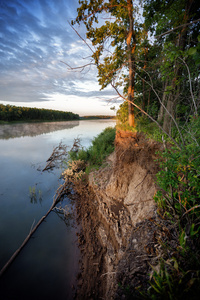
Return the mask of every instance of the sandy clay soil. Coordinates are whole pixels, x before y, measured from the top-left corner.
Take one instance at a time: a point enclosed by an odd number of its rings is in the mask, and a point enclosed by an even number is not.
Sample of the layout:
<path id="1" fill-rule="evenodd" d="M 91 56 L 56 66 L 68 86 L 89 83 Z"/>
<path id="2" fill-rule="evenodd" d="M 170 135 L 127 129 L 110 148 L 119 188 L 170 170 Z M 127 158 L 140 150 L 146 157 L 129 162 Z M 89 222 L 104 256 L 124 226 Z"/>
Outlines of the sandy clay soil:
<path id="1" fill-rule="evenodd" d="M 163 219 L 158 216 L 156 205 L 153 197 L 157 189 L 155 182 L 155 175 L 158 171 L 158 167 L 155 161 L 157 151 L 162 149 L 162 145 L 150 140 L 146 140 L 143 134 L 118 131 L 116 135 L 115 146 L 115 152 L 108 157 L 106 162 L 100 170 L 90 173 L 88 181 L 76 186 L 77 194 L 76 206 L 77 208 L 77 219 L 80 225 L 81 229 L 78 234 L 78 238 L 81 255 L 80 270 L 78 277 L 78 286 L 76 299 L 110 299 L 133 299 L 137 299 L 137 288 L 140 287 L 144 288 L 148 286 L 149 275 L 152 271 L 150 264 L 156 266 L 158 262 L 158 258 L 162 255 L 159 240 L 164 240 L 170 238 L 173 240 L 173 233 Z"/>

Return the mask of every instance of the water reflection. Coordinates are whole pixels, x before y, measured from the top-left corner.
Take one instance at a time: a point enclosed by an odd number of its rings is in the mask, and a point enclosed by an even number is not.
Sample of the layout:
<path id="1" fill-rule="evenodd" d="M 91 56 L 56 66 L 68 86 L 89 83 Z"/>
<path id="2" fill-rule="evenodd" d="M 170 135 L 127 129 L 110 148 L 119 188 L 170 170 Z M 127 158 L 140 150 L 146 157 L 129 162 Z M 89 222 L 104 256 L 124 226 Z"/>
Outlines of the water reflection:
<path id="1" fill-rule="evenodd" d="M 74 142 L 74 138 L 81 137 L 81 143 L 84 147 L 88 147 L 91 143 L 92 138 L 101 132 L 104 128 L 115 125 L 115 121 L 99 121 L 92 121 L 69 122 L 57 123 L 36 124 L 30 123 L 25 125 L 29 127 L 26 132 L 36 133 L 34 137 L 22 137 L 22 131 L 24 135 L 26 130 L 21 128 L 26 124 L 7 125 L 0 125 L 0 210 L 1 214 L 0 223 L 0 269 L 6 263 L 11 256 L 21 244 L 33 225 L 33 221 L 37 223 L 48 210 L 51 205 L 54 198 L 55 192 L 61 183 L 60 175 L 63 170 L 59 168 L 54 168 L 52 172 L 41 172 L 45 167 L 47 158 L 49 158 L 53 150 L 62 140 L 64 145 L 68 145 L 70 150 Z M 56 206 L 64 208 L 68 205 L 66 212 L 61 209 L 51 212 L 46 220 L 41 226 L 11 266 L 0 280 L 0 299 L 6 300 L 21 299 L 36 300 L 41 300 L 45 299 L 52 300 L 59 298 L 59 300 L 73 299 L 72 285 L 75 285 L 76 274 L 78 270 L 79 252 L 77 246 L 77 242 L 75 218 L 73 218 L 73 210 L 74 204 L 65 196 L 62 201 Z M 8 132 L 8 126 L 11 130 L 13 126 L 17 138 L 13 139 L 9 138 L 14 133 Z M 21 133 L 17 131 L 16 127 L 20 128 Z M 53 129 L 49 129 L 51 125 L 55 125 Z M 42 132 L 38 129 L 42 125 Z M 42 134 L 46 129 L 48 133 Z M 54 131 L 51 135 L 50 130 Z M 33 131 L 33 125 L 36 125 Z"/>
<path id="2" fill-rule="evenodd" d="M 52 132 L 64 129 L 70 129 L 76 126 L 79 126 L 79 121 L 64 121 L 62 122 L 50 122 L 32 123 L 12 124 L 10 124 L 0 125 L 0 139 L 7 139 L 19 137 L 31 136 L 31 137 L 40 135 L 46 133 Z"/>
<path id="3" fill-rule="evenodd" d="M 29 195 L 31 204 L 35 204 L 40 203 L 41 205 L 42 201 L 42 191 L 39 189 L 38 191 L 34 185 L 33 187 L 29 187 Z"/>
<path id="4" fill-rule="evenodd" d="M 53 213 L 54 211 L 58 217 L 62 220 L 67 227 L 73 227 L 73 226 L 75 223 L 74 217 L 74 213 L 73 211 L 74 209 L 72 204 L 69 203 L 63 207 L 62 205 L 54 207 Z"/>

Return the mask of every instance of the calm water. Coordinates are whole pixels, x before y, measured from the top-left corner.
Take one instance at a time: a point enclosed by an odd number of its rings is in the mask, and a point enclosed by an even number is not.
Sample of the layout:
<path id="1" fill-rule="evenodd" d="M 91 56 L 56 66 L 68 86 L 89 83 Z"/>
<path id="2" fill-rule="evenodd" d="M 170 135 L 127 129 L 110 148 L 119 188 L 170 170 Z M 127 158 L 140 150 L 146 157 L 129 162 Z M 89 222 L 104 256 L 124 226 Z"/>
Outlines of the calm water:
<path id="1" fill-rule="evenodd" d="M 54 194 L 61 182 L 60 175 L 62 171 L 61 167 L 49 172 L 41 172 L 53 150 L 61 141 L 70 148 L 75 138 L 80 137 L 82 146 L 87 147 L 91 144 L 92 138 L 101 132 L 105 128 L 116 124 L 111 120 L 99 120 L 95 121 L 83 121 L 6 125 L 0 125 L 0 270 L 16 249 L 20 246 L 32 227 L 49 209 L 53 201 Z M 44 299 L 72 299 L 73 295 L 72 285 L 74 285 L 78 267 L 79 252 L 77 247 L 76 226 L 73 216 L 64 219 L 62 215 L 53 211 L 43 223 L 13 263 L 0 280 L 0 299 L 5 300 Z M 66 196 L 60 205 L 73 209 L 73 205 Z"/>

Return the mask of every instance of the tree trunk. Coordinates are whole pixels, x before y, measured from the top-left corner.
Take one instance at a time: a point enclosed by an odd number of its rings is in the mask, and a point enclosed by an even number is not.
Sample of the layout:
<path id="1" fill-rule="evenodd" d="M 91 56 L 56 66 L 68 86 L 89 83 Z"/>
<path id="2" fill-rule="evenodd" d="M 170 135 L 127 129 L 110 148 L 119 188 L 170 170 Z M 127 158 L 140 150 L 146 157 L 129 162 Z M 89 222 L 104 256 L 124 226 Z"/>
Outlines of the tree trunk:
<path id="1" fill-rule="evenodd" d="M 171 86 L 169 82 L 166 82 L 166 84 L 165 91 L 168 86 L 169 86 L 171 90 L 172 90 L 170 94 L 167 95 L 167 99 L 166 104 L 168 112 L 173 116 L 175 115 L 175 111 L 178 101 L 180 94 L 180 85 L 176 86 L 176 82 L 181 76 L 181 68 L 182 68 L 178 62 L 175 62 L 175 67 L 174 78 L 172 79 Z M 188 29 L 187 27 L 183 27 L 180 32 L 177 39 L 176 38 L 175 44 L 179 49 L 183 51 L 185 49 L 187 34 Z M 166 132 L 170 134 L 171 130 L 172 120 L 169 114 L 168 114 L 166 110 L 164 113 L 164 117 L 163 128 Z M 182 23 L 186 23 L 189 21 L 190 11 L 192 4 L 195 0 L 187 0 L 185 8 L 185 12 Z M 163 101 L 165 98 L 165 92 L 164 90 Z M 161 116 L 158 117 L 161 118 Z"/>
<path id="2" fill-rule="evenodd" d="M 165 112 L 163 125 L 163 129 L 169 134 L 171 135 L 172 119 L 170 115 L 168 114 L 170 113 L 172 116 L 174 113 L 174 102 L 172 98 L 173 98 L 172 94 L 170 94 L 167 100 L 167 104 L 166 107 L 168 111 L 168 113 L 166 110 Z"/>
<path id="3" fill-rule="evenodd" d="M 134 108 L 132 104 L 130 104 L 134 102 L 134 93 L 135 73 L 134 61 L 135 43 L 135 39 L 133 27 L 133 5 L 132 0 L 127 0 L 128 9 L 129 21 L 129 30 L 127 38 L 128 59 L 129 73 L 129 77 L 128 96 L 128 101 L 129 99 L 128 108 L 128 112 L 129 116 L 128 118 L 129 124 L 131 127 L 135 127 L 134 112 Z"/>
<path id="4" fill-rule="evenodd" d="M 164 115 L 165 111 L 164 113 L 164 109 L 163 105 L 165 105 L 166 105 L 166 97 L 167 99 L 166 89 L 168 85 L 168 81 L 166 81 L 164 85 L 164 89 L 163 89 L 164 91 L 162 97 L 162 103 L 164 104 L 160 106 L 160 107 L 158 115 L 157 121 L 161 123 L 163 121 Z"/>

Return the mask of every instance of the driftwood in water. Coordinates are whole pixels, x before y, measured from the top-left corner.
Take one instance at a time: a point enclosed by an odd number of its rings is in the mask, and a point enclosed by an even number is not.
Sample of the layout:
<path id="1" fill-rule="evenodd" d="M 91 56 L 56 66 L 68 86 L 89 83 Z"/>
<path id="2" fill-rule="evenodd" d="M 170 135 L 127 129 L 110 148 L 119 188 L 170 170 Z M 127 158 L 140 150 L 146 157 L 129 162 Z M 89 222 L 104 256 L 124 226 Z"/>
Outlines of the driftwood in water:
<path id="1" fill-rule="evenodd" d="M 56 147 L 54 148 L 52 153 L 50 157 L 48 158 L 46 162 L 47 162 L 46 166 L 45 167 L 42 171 L 43 172 L 47 170 L 49 170 L 55 167 L 56 165 L 56 163 L 59 159 L 62 162 L 64 158 L 67 154 L 67 146 L 66 146 L 60 142 L 60 144 Z"/>
<path id="2" fill-rule="evenodd" d="M 18 255 L 26 244 L 37 229 L 55 207 L 56 205 L 67 192 L 68 190 L 67 186 L 69 181 L 65 181 L 63 185 L 62 185 L 58 188 L 54 197 L 53 203 L 52 205 L 48 211 L 38 222 L 35 226 L 35 227 L 31 229 L 29 233 L 21 245 L 14 253 L 8 261 L 0 271 L 0 277 L 1 277 Z M 42 170 L 45 171 L 54 168 L 56 165 L 56 161 L 60 160 L 62 162 L 64 158 L 65 157 L 66 157 L 68 153 L 66 149 L 67 149 L 67 146 L 63 145 L 61 141 L 59 145 L 59 146 L 55 147 L 50 157 L 48 158 L 46 167 Z M 77 152 L 80 147 L 80 139 L 78 138 L 74 139 L 74 143 L 70 151 L 73 151 Z"/>
<path id="3" fill-rule="evenodd" d="M 49 210 L 48 211 L 38 222 L 33 229 L 30 230 L 30 232 L 25 239 L 21 245 L 14 253 L 8 261 L 1 270 L 0 273 L 0 277 L 1 277 L 18 255 L 29 240 L 33 234 L 54 208 L 56 205 L 66 193 L 67 189 L 66 185 L 68 184 L 66 182 L 58 188 L 54 197 L 53 203 Z"/>

